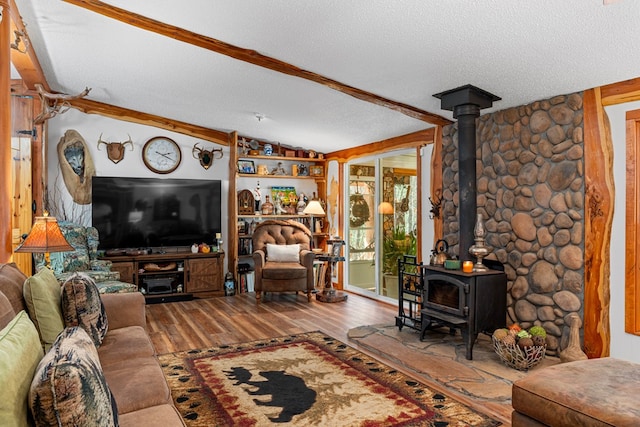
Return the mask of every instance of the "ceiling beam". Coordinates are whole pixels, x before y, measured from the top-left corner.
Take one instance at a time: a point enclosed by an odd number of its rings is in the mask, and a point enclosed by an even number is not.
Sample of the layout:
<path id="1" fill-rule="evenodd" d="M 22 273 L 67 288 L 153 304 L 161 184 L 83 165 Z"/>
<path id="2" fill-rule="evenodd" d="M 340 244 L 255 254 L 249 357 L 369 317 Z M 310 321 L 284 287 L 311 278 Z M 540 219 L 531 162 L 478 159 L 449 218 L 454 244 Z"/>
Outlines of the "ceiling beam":
<path id="1" fill-rule="evenodd" d="M 71 106 L 87 114 L 96 114 L 124 121 L 151 126 L 182 134 L 216 143 L 225 146 L 229 146 L 229 134 L 224 132 L 179 121 L 137 111 L 111 105 L 91 100 L 80 98 L 67 101 Z"/>
<path id="2" fill-rule="evenodd" d="M 603 106 L 613 105 L 640 100 L 640 78 L 636 78 L 599 87 L 600 88 L 601 94 L 601 101 Z"/>
<path id="3" fill-rule="evenodd" d="M 14 0 L 10 0 L 11 22 L 11 33 L 12 39 L 15 35 L 15 30 L 25 35 L 19 45 L 22 50 L 26 50 L 24 53 L 12 48 L 10 50 L 11 62 L 17 70 L 28 89 L 35 91 L 36 89 L 35 85 L 40 83 L 47 92 L 52 92 L 47 82 L 35 52 L 30 42 L 28 42 L 28 35 Z"/>
<path id="4" fill-rule="evenodd" d="M 415 148 L 434 143 L 436 129 L 441 132 L 440 126 L 431 128 L 399 136 L 347 149 L 324 154 L 327 160 L 334 160 L 340 162 L 347 162 L 355 158 L 389 152 L 389 151 L 402 149 Z"/>
<path id="5" fill-rule="evenodd" d="M 394 101 L 348 85 L 310 71 L 299 68 L 291 64 L 261 54 L 257 51 L 243 48 L 178 27 L 166 24 L 96 0 L 63 0 L 66 2 L 136 27 L 168 37 L 252 64 L 278 72 L 317 83 L 364 101 L 396 111 L 415 119 L 436 125 L 444 126 L 453 123 L 449 119 L 417 108 L 410 105 Z"/>

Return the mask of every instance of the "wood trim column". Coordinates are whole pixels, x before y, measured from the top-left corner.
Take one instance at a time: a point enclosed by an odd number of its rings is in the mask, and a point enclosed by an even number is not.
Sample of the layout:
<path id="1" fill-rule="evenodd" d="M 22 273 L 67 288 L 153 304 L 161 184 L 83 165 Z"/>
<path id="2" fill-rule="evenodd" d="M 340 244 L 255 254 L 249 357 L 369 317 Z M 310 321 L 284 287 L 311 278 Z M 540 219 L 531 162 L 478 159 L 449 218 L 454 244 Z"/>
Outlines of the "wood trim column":
<path id="1" fill-rule="evenodd" d="M 614 206 L 615 193 L 613 177 L 613 145 L 609 122 L 602 105 L 600 88 L 586 90 L 583 97 L 584 123 L 585 194 L 585 207 L 584 298 L 584 350 L 589 358 L 606 357 L 610 352 L 610 245 Z"/>
<path id="2" fill-rule="evenodd" d="M 434 139 L 434 144 L 431 161 L 431 197 L 433 201 L 437 201 L 437 198 L 442 198 L 443 192 L 443 181 L 442 158 L 442 135 L 443 129 L 441 126 L 437 126 L 435 130 Z M 433 218 L 434 232 L 434 240 L 431 244 L 431 247 L 435 247 L 436 241 L 443 238 L 443 218 L 442 207 L 440 207 L 439 216 Z"/>
<path id="3" fill-rule="evenodd" d="M 10 76 L 11 72 L 10 65 L 10 28 L 11 14 L 9 0 L 0 0 L 0 8 L 2 8 L 2 15 L 0 23 L 0 263 L 10 262 L 12 258 L 12 246 L 11 189 L 11 83 Z"/>
<path id="4" fill-rule="evenodd" d="M 640 335 L 640 265 L 639 261 L 640 253 L 638 246 L 640 239 L 640 172 L 639 168 L 640 160 L 640 150 L 638 146 L 640 142 L 640 110 L 627 111 L 626 118 L 626 188 L 625 227 L 626 231 L 625 242 L 625 332 L 636 335 Z"/>

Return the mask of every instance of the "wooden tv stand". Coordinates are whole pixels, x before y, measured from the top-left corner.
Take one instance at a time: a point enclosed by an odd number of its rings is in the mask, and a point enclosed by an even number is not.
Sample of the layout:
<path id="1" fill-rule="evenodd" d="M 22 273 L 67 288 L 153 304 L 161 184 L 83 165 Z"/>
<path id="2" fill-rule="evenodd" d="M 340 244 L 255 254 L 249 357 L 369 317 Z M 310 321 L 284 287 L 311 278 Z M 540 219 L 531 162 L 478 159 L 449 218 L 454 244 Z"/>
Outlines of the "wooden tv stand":
<path id="1" fill-rule="evenodd" d="M 224 257 L 224 252 L 194 253 L 186 252 L 156 253 L 141 255 L 124 255 L 112 256 L 102 258 L 112 262 L 112 270 L 120 272 L 120 280 L 136 284 L 145 295 L 148 302 L 162 302 L 188 299 L 192 297 L 224 296 L 224 277 L 223 273 Z"/>

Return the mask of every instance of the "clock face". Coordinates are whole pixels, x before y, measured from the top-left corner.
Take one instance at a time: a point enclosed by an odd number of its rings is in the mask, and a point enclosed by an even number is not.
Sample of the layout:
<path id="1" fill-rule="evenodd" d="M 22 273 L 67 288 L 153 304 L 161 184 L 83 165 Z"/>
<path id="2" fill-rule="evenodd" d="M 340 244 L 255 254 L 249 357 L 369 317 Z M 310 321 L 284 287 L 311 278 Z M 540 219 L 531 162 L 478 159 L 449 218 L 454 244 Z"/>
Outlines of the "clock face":
<path id="1" fill-rule="evenodd" d="M 166 174 L 174 171 L 179 165 L 181 161 L 181 152 L 179 147 L 176 142 L 169 138 L 165 137 L 154 137 L 145 143 L 142 152 L 143 160 L 146 166 L 153 172 L 161 174 Z"/>

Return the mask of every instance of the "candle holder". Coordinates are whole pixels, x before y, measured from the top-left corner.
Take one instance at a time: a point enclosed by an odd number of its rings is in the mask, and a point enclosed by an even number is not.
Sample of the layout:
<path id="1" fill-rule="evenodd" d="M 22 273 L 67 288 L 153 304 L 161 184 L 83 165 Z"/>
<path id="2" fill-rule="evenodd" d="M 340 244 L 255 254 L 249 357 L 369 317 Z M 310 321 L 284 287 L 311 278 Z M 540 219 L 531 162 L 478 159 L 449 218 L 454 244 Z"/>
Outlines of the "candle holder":
<path id="1" fill-rule="evenodd" d="M 473 272 L 483 272 L 490 270 L 482 263 L 482 259 L 492 252 L 492 248 L 485 245 L 485 240 L 486 230 L 483 223 L 481 214 L 477 214 L 477 218 L 474 230 L 474 238 L 475 244 L 469 248 L 469 253 L 476 258 L 476 262 L 473 268 Z"/>

